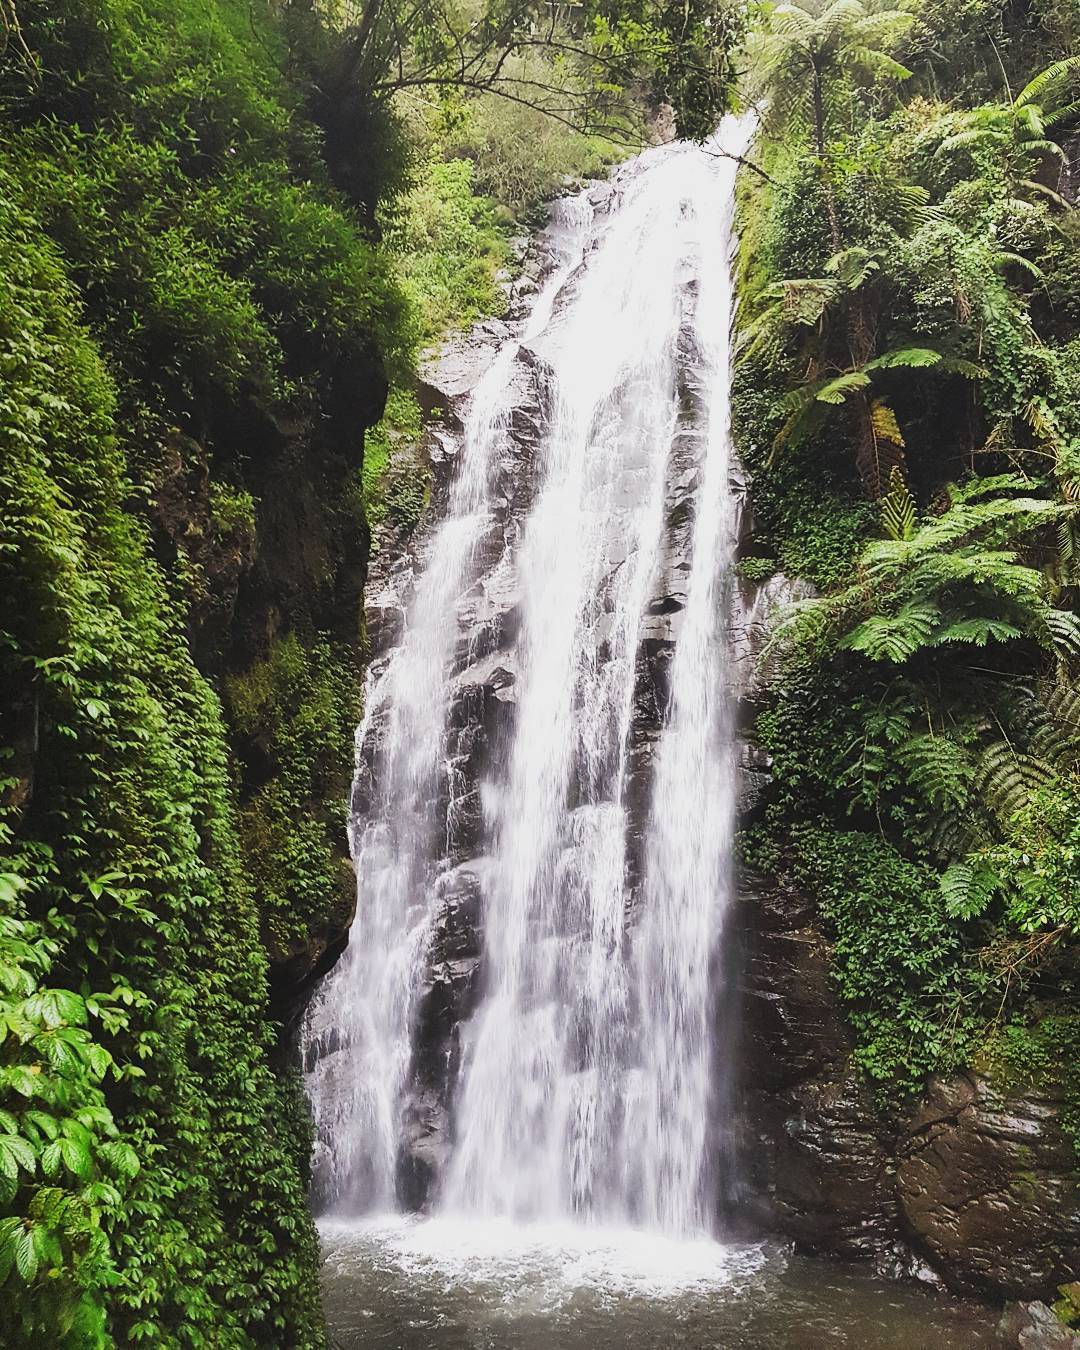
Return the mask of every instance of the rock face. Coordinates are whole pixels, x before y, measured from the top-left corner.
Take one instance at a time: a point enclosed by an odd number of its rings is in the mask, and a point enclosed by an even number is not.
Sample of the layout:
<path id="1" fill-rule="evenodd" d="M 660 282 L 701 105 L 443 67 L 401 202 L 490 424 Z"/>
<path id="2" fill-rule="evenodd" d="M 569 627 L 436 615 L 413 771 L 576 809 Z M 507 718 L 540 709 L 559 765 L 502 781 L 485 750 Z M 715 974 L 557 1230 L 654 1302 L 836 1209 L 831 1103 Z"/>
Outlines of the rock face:
<path id="1" fill-rule="evenodd" d="M 1032 1094 L 1019 1099 L 1006 1099 L 983 1077 L 972 1074 L 932 1084 L 926 1099 L 904 1130 L 898 1148 L 897 1183 L 906 1226 L 953 1288 L 1013 1297 L 1051 1297 L 1059 1283 L 1075 1278 L 1080 1266 L 1080 1186 L 1073 1149 L 1060 1126 L 1061 1102 Z"/>
<path id="2" fill-rule="evenodd" d="M 759 1224 L 791 1238 L 802 1251 L 869 1260 L 890 1271 L 921 1269 L 961 1293 L 998 1298 L 1049 1298 L 1080 1270 L 1080 1181 L 1073 1147 L 1061 1128 L 1061 1100 L 1030 1094 L 1007 1098 L 982 1076 L 971 1074 L 932 1083 L 925 1098 L 896 1134 L 885 1124 L 850 1058 L 851 1041 L 835 994 L 829 945 L 820 928 L 810 898 L 759 877 L 743 877 L 737 921 L 746 947 L 742 981 L 744 1141 Z M 1031 1346 L 1071 1343 L 1031 1339 Z"/>
<path id="3" fill-rule="evenodd" d="M 752 876 L 743 876 L 737 922 L 743 933 L 746 951 L 742 986 L 743 1052 L 746 1152 L 752 1163 L 752 1187 L 764 1209 L 758 1221 L 794 1240 L 799 1249 L 857 1259 L 883 1259 L 898 1246 L 898 1217 L 891 1138 L 876 1116 L 870 1094 L 849 1063 L 850 1038 L 834 993 L 829 949 L 807 897 Z"/>

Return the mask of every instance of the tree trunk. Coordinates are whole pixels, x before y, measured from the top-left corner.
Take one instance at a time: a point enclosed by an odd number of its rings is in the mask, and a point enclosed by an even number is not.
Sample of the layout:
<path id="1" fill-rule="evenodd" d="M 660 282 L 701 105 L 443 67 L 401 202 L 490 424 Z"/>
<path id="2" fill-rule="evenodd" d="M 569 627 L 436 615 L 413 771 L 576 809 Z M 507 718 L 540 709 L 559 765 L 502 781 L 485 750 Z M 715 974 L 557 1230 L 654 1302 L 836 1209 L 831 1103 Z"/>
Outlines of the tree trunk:
<path id="1" fill-rule="evenodd" d="M 827 158 L 825 136 L 825 112 L 821 69 L 816 58 L 811 58 L 812 74 L 812 95 L 815 139 L 833 251 L 838 254 L 841 249 L 841 237 L 837 210 Z"/>

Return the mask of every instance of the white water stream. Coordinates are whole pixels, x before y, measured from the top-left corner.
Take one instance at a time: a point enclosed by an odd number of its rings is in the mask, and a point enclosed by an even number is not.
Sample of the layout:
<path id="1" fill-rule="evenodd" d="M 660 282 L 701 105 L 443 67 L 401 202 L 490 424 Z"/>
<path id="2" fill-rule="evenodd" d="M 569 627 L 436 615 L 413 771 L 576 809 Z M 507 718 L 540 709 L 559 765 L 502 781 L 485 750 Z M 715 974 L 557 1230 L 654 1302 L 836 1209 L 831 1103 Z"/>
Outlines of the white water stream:
<path id="1" fill-rule="evenodd" d="M 734 162 L 682 144 L 649 151 L 615 173 L 613 194 L 596 210 L 587 193 L 564 204 L 553 240 L 560 257 L 521 336 L 506 344 L 474 392 L 454 483 L 408 595 L 402 641 L 372 672 L 358 745 L 372 767 L 352 833 L 360 899 L 348 950 L 313 1004 L 304 1033 L 318 1141 L 317 1191 L 339 1219 L 395 1208 L 405 1097 L 415 1070 L 417 1003 L 453 863 L 447 840 L 459 784 L 447 750 L 467 594 L 477 587 L 496 517 L 495 476 L 518 396 L 512 375 L 524 352 L 546 370 L 544 431 L 530 460 L 531 504 L 508 532 L 499 570 L 515 580 L 514 724 L 483 772 L 482 989 L 478 1007 L 461 1031 L 461 1060 L 449 1108 L 453 1125 L 432 1201 L 443 1212 L 516 1220 L 628 1224 L 680 1238 L 712 1229 L 724 1177 L 730 1034 L 717 1021 L 735 789 L 726 626 L 735 531 L 728 427 Z M 641 729 L 642 688 L 660 686 L 663 716 L 650 739 Z M 738 151 L 745 128 L 729 125 L 726 141 Z"/>

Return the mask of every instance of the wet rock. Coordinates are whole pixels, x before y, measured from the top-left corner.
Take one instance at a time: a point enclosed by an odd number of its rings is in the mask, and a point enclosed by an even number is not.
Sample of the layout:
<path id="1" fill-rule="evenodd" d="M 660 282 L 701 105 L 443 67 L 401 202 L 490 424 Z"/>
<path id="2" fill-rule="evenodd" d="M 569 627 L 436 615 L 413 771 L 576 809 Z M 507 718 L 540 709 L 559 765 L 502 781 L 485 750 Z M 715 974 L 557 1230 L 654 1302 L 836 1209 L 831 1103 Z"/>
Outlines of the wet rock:
<path id="1" fill-rule="evenodd" d="M 765 1103 L 760 1119 L 770 1128 L 765 1139 L 770 1171 L 768 1192 L 776 1228 L 794 1241 L 800 1250 L 851 1259 L 877 1259 L 893 1250 L 898 1232 L 893 1163 L 888 1135 L 878 1120 L 870 1093 L 853 1068 L 836 1074 L 812 1078 Z"/>
<path id="2" fill-rule="evenodd" d="M 993 1350 L 1080 1350 L 1080 1336 L 1065 1326 L 1044 1302 L 1029 1302 L 1009 1305 L 996 1327 Z"/>
<path id="3" fill-rule="evenodd" d="M 742 875 L 735 924 L 744 932 L 745 952 L 741 1007 L 743 1044 L 742 1068 L 747 1159 L 764 1226 L 791 1238 L 801 1250 L 853 1259 L 883 1259 L 893 1253 L 899 1233 L 890 1135 L 879 1119 L 870 1092 L 850 1063 L 851 1036 L 836 999 L 829 945 L 817 922 L 811 897 L 765 878 Z"/>
<path id="4" fill-rule="evenodd" d="M 1080 1180 L 1071 1143 L 1061 1130 L 1061 1101 L 1031 1092 L 1021 1098 L 1003 1096 L 983 1077 L 973 1073 L 933 1083 L 925 1101 L 904 1130 L 899 1149 L 898 1188 L 906 1225 L 953 1289 L 1017 1297 L 1052 1296 L 1058 1284 L 1075 1277 L 1080 1267 Z"/>
<path id="5" fill-rule="evenodd" d="M 836 1012 L 829 947 L 815 927 L 805 927 L 788 932 L 772 933 L 768 944 L 757 944 L 745 971 L 744 1036 L 752 1062 L 756 1087 L 774 1089 L 790 1087 L 832 1066 L 842 1064 L 850 1048 L 847 1032 Z"/>
<path id="6" fill-rule="evenodd" d="M 755 705 L 767 691 L 777 674 L 779 654 L 767 655 L 767 649 L 778 618 L 788 606 L 814 595 L 814 590 L 808 583 L 777 573 L 762 583 L 740 581 L 728 633 L 733 663 L 737 673 L 734 681 L 744 701 Z"/>
<path id="7" fill-rule="evenodd" d="M 439 903 L 432 926 L 423 979 L 417 993 L 414 1051 L 404 1109 L 404 1126 L 399 1158 L 399 1191 L 402 1202 L 412 1208 L 423 1208 L 448 1156 L 450 1145 L 450 1098 L 460 1065 L 459 1029 L 474 1011 L 479 994 L 482 948 L 482 908 L 481 863 L 455 867 L 438 879 Z"/>
<path id="8" fill-rule="evenodd" d="M 772 757 L 766 749 L 745 737 L 739 737 L 736 746 L 736 757 L 738 766 L 737 813 L 740 823 L 746 825 L 753 821 L 764 804 L 766 792 L 771 781 Z"/>

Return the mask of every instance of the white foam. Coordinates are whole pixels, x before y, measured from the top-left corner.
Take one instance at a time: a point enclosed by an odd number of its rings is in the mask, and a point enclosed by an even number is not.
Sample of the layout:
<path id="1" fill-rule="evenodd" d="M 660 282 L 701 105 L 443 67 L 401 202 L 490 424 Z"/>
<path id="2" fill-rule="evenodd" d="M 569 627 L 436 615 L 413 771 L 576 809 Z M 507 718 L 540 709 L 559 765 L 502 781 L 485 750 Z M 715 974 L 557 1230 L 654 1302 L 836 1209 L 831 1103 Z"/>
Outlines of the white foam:
<path id="1" fill-rule="evenodd" d="M 488 1294 L 496 1293 L 503 1310 L 518 1315 L 527 1307 L 559 1308 L 580 1291 L 598 1291 L 614 1296 L 658 1300 L 681 1297 L 692 1291 L 707 1292 L 744 1284 L 768 1259 L 761 1245 L 720 1243 L 709 1238 L 671 1239 L 640 1230 L 563 1223 L 518 1225 L 509 1220 L 448 1216 L 426 1219 L 390 1213 L 359 1223 L 325 1222 L 320 1224 L 330 1266 L 336 1271 L 347 1271 L 359 1258 L 417 1280 L 458 1288 L 484 1286 Z"/>

